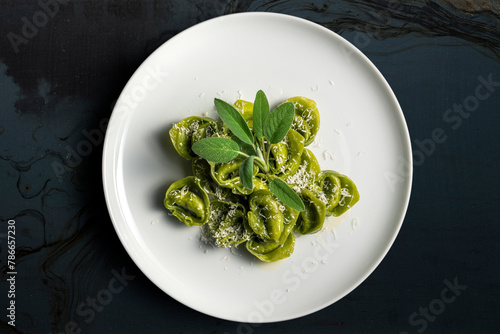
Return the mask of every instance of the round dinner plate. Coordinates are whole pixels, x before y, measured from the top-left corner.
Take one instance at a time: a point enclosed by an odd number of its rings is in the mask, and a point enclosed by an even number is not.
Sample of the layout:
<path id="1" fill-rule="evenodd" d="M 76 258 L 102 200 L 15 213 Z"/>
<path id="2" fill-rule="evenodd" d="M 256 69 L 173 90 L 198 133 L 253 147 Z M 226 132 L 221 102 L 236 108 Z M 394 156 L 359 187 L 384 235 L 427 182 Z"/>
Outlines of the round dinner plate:
<path id="1" fill-rule="evenodd" d="M 103 156 L 103 182 L 108 209 L 116 231 L 127 252 L 147 277 L 167 294 L 191 308 L 218 318 L 251 323 L 282 321 L 306 315 L 328 306 L 345 296 L 367 278 L 385 256 L 399 231 L 407 208 L 411 189 L 412 161 L 410 140 L 403 114 L 390 87 L 374 65 L 356 48 L 332 31 L 306 20 L 287 15 L 267 13 L 243 13 L 219 17 L 196 25 L 171 38 L 146 59 L 127 83 L 115 106 L 107 130 Z M 342 217 L 326 219 L 322 232 L 312 235 L 297 237 L 295 250 L 291 257 L 275 263 L 263 263 L 250 255 L 244 247 L 225 249 L 215 248 L 200 241 L 200 227 L 188 227 L 169 214 L 163 205 L 165 191 L 172 182 L 192 174 L 190 162 L 180 157 L 175 151 L 167 134 L 172 124 L 192 115 L 216 117 L 214 97 L 232 103 L 240 98 L 253 101 L 259 88 L 265 92 L 272 107 L 290 97 L 305 96 L 316 101 L 320 112 L 321 126 L 315 141 L 309 147 L 317 157 L 322 170 L 331 169 L 347 175 L 355 182 L 360 193 L 360 201 Z"/>

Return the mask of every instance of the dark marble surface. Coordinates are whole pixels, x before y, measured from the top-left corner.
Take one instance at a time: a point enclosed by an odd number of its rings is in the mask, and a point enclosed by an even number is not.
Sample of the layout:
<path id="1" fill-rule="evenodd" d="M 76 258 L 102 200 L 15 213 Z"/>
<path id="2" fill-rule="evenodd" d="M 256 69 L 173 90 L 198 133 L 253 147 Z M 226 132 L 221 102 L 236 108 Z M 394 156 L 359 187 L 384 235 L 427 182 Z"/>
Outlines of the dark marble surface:
<path id="1" fill-rule="evenodd" d="M 500 144 L 497 135 L 500 122 L 500 2 L 491 1 L 307 1 L 193 0 L 151 1 L 43 0 L 38 2 L 10 0 L 0 2 L 0 257 L 1 333 L 408 333 L 500 333 L 500 242 L 498 174 Z M 200 314 L 171 299 L 147 279 L 133 263 L 116 236 L 105 205 L 101 181 L 102 138 L 114 103 L 131 74 L 157 47 L 182 30 L 213 17 L 244 11 L 269 11 L 289 14 L 312 20 L 340 34 L 366 54 L 388 80 L 400 102 L 410 130 L 414 156 L 414 182 L 409 209 L 400 234 L 384 261 L 365 282 L 343 299 L 328 308 L 295 320 L 257 326 L 225 321 Z M 15 327 L 9 325 L 8 269 L 8 220 L 15 220 L 16 236 Z M 91 135 L 92 145 L 75 154 L 75 150 Z M 110 291 L 102 304 L 95 300 L 104 288 Z M 439 142 L 431 139 L 437 128 L 445 135 Z"/>

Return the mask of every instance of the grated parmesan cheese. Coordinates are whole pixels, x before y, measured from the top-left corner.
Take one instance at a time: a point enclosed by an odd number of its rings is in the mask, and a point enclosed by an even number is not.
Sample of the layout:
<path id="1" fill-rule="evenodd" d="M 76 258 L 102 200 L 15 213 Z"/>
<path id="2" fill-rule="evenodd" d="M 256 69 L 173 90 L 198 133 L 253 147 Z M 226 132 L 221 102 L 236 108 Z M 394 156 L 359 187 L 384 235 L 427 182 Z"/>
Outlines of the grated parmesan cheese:
<path id="1" fill-rule="evenodd" d="M 341 195 L 345 197 L 352 197 L 352 196 L 349 192 L 347 188 L 341 188 Z"/>
<path id="2" fill-rule="evenodd" d="M 205 238 L 213 245 L 223 248 L 231 247 L 230 242 L 250 238 L 249 233 L 242 224 L 231 224 L 227 227 L 227 218 L 234 217 L 237 211 L 238 205 L 231 205 L 228 211 L 220 208 L 216 210 L 211 210 L 209 219 L 209 223 L 203 226 L 209 226 L 203 231 L 210 235 Z"/>
<path id="3" fill-rule="evenodd" d="M 359 223 L 357 218 L 354 218 L 351 223 L 352 229 L 355 230 L 357 228 L 358 224 Z"/>
<path id="4" fill-rule="evenodd" d="M 326 149 L 323 153 L 323 159 L 325 160 L 329 159 L 332 160 L 336 159 L 334 157 L 334 154 L 331 153 L 328 151 Z"/>
<path id="5" fill-rule="evenodd" d="M 196 121 L 192 123 L 188 128 L 190 134 L 196 131 L 196 129 L 197 131 L 199 127 L 199 123 L 200 122 Z"/>
<path id="6" fill-rule="evenodd" d="M 322 140 L 317 138 L 313 141 L 312 145 L 313 143 L 313 147 L 317 148 L 321 148 L 322 144 Z"/>
<path id="7" fill-rule="evenodd" d="M 182 189 L 181 187 L 180 194 L 182 196 L 183 196 L 187 194 L 188 192 L 188 187 L 186 184 L 185 187 L 184 185 Z"/>
<path id="8" fill-rule="evenodd" d="M 279 206 L 279 210 L 282 212 L 284 212 L 286 208 L 285 207 L 280 201 Z"/>
<path id="9" fill-rule="evenodd" d="M 345 198 L 348 197 L 352 197 L 352 196 L 347 189 L 348 188 L 341 188 L 341 198 L 338 204 L 338 205 L 343 206 L 345 206 Z"/>
<path id="10" fill-rule="evenodd" d="M 215 242 L 213 237 L 208 226 L 208 224 L 206 224 L 201 227 L 201 229 L 200 240 L 206 244 L 213 246 Z M 207 253 L 207 251 L 204 252 Z M 200 247 L 201 249 L 201 244 Z"/>
<path id="11" fill-rule="evenodd" d="M 218 200 L 222 200 L 223 198 L 222 189 L 219 187 L 218 186 L 215 190 L 215 195 Z"/>
<path id="12" fill-rule="evenodd" d="M 318 192 L 317 197 L 320 201 L 326 204 L 328 204 L 328 199 L 326 195 L 323 191 L 319 191 L 321 192 Z"/>
<path id="13" fill-rule="evenodd" d="M 295 174 L 292 175 L 287 177 L 286 181 L 296 192 L 300 192 L 302 188 L 309 188 L 311 184 L 314 179 L 314 177 L 313 173 L 308 172 L 307 169 L 308 164 L 305 160 L 304 162 L 298 169 Z"/>

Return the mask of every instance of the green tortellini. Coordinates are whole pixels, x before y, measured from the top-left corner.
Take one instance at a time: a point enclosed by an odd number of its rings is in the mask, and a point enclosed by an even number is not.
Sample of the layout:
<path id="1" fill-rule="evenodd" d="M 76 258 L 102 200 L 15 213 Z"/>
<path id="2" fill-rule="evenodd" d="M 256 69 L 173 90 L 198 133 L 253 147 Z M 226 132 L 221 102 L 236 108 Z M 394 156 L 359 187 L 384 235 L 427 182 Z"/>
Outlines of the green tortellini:
<path id="1" fill-rule="evenodd" d="M 195 157 L 192 162 L 193 175 L 199 179 L 199 182 L 203 189 L 209 194 L 219 199 L 226 198 L 231 194 L 231 190 L 232 189 L 220 186 L 212 177 L 211 174 L 211 167 L 210 163 L 206 160 L 200 157 Z"/>
<path id="2" fill-rule="evenodd" d="M 243 160 L 238 158 L 228 163 L 216 163 L 210 162 L 210 167 L 211 176 L 219 186 L 227 188 L 232 189 L 233 193 L 243 195 L 249 195 L 253 190 L 246 189 L 241 182 L 239 174 L 239 170 Z M 254 177 L 258 171 L 258 167 L 254 165 L 253 170 Z"/>
<path id="3" fill-rule="evenodd" d="M 319 231 L 323 228 L 323 224 L 325 219 L 326 211 L 326 205 L 319 199 L 315 195 L 311 190 L 306 189 L 302 189 L 300 195 L 306 207 L 304 211 L 300 212 L 297 222 L 296 231 L 302 234 L 311 234 Z"/>
<path id="4" fill-rule="evenodd" d="M 165 196 L 164 203 L 165 207 L 171 211 L 173 215 L 188 226 L 205 224 L 210 214 L 210 202 L 207 194 L 201 186 L 200 187 L 199 179 L 193 176 L 188 176 L 173 183 L 168 189 Z"/>
<path id="5" fill-rule="evenodd" d="M 291 175 L 285 177 L 284 180 L 289 184 L 295 189 L 297 193 L 300 193 L 300 190 L 305 188 L 312 190 L 316 190 L 317 187 L 316 182 L 321 170 L 318 161 L 310 149 L 304 148 L 304 149 L 301 155 L 298 169 Z"/>
<path id="6" fill-rule="evenodd" d="M 332 171 L 323 171 L 319 176 L 318 182 L 319 190 L 319 198 L 321 198 L 325 204 L 326 208 L 326 215 L 331 216 L 338 205 L 341 197 L 341 188 L 342 188 L 340 179 L 336 176 L 336 172 Z"/>
<path id="7" fill-rule="evenodd" d="M 338 180 L 337 186 L 340 182 L 339 196 L 336 206 L 330 205 L 330 209 L 329 214 L 336 217 L 340 216 L 348 210 L 358 202 L 360 197 L 357 187 L 351 179 L 345 175 L 339 173 L 335 171 L 325 171 L 324 173 L 330 177 L 336 177 Z M 329 191 L 325 188 L 331 187 L 323 181 L 322 189 L 325 194 Z M 332 202 L 336 201 L 334 199 Z M 325 178 L 326 181 L 326 175 Z"/>
<path id="8" fill-rule="evenodd" d="M 285 220 L 282 211 L 286 208 L 275 197 L 271 191 L 267 190 L 259 190 L 252 193 L 249 200 L 250 211 L 248 213 L 249 224 L 255 235 L 260 239 L 266 241 L 278 241 L 283 231 L 284 223 Z"/>
<path id="9" fill-rule="evenodd" d="M 286 177 L 294 174 L 299 167 L 301 160 L 302 153 L 304 149 L 304 139 L 297 131 L 290 129 L 282 142 L 271 145 L 271 170 L 274 174 L 282 177 Z"/>
<path id="10" fill-rule="evenodd" d="M 253 179 L 254 187 L 253 191 L 262 190 L 269 190 L 268 185 L 268 181 L 265 174 L 261 173 L 256 174 Z"/>
<path id="11" fill-rule="evenodd" d="M 196 156 L 191 149 L 193 143 L 201 139 L 212 136 L 218 132 L 218 126 L 216 121 L 207 117 L 191 116 L 174 125 L 169 132 L 170 138 L 175 149 L 181 156 L 187 159 L 192 159 Z"/>
<path id="12" fill-rule="evenodd" d="M 344 175 L 332 170 L 321 170 L 319 163 L 312 151 L 306 147 L 313 142 L 318 134 L 320 119 L 316 101 L 298 95 L 283 102 L 291 102 L 294 106 L 293 122 L 287 133 L 285 128 L 280 137 L 281 141 L 272 143 L 253 130 L 254 103 L 239 99 L 230 108 L 241 125 L 245 121 L 255 139 L 254 146 L 237 137 L 220 119 L 216 120 L 208 117 L 194 116 L 188 117 L 175 124 L 169 131 L 171 142 L 179 155 L 191 161 L 192 176 L 187 176 L 171 184 L 165 194 L 164 205 L 172 214 L 188 226 L 201 226 L 203 238 L 216 246 L 224 248 L 243 245 L 249 253 L 264 262 L 273 262 L 287 258 L 293 253 L 297 236 L 315 233 L 322 230 L 325 217 L 341 215 L 359 201 L 359 193 L 353 181 Z M 240 149 L 229 157 L 233 160 L 222 163 L 210 162 L 194 153 L 192 147 L 197 141 L 212 137 L 232 138 Z M 304 204 L 304 210 L 300 212 L 282 203 L 271 190 L 275 191 L 276 182 L 269 186 L 274 179 L 279 179 L 292 188 Z M 244 165 L 244 160 L 251 155 L 256 159 L 266 160 L 264 164 Z M 287 121 L 291 122 L 292 113 L 290 109 Z M 265 119 L 259 117 L 260 123 L 255 123 L 257 128 Z M 244 173 L 245 187 L 239 173 Z M 263 149 L 257 152 L 256 145 L 260 145 Z M 195 150 L 201 154 L 197 149 L 201 143 L 195 145 Z M 264 113 L 255 111 L 261 117 Z"/>
<path id="13" fill-rule="evenodd" d="M 253 129 L 253 120 L 252 122 L 253 116 L 253 104 L 254 103 L 243 100 L 239 99 L 241 100 L 238 100 L 233 104 L 236 109 L 239 110 L 245 120 L 251 129 L 252 127 Z"/>
<path id="14" fill-rule="evenodd" d="M 266 262 L 273 262 L 284 259 L 288 257 L 293 253 L 295 245 L 295 237 L 292 231 L 290 231 L 291 233 L 286 234 L 287 236 L 283 243 L 279 243 L 261 242 L 255 239 L 253 239 L 247 242 L 246 247 L 249 252 L 255 256 L 260 260 Z"/>
<path id="15" fill-rule="evenodd" d="M 210 234 L 215 241 L 215 245 L 224 248 L 231 246 L 236 246 L 248 240 L 251 235 L 251 231 L 249 227 L 245 208 L 242 204 L 217 200 L 213 200 L 210 204 L 211 213 L 207 223 L 207 225 L 211 233 Z"/>
<path id="16" fill-rule="evenodd" d="M 303 136 L 305 140 L 304 146 L 307 146 L 313 142 L 316 136 L 320 126 L 320 119 L 319 112 L 317 107 L 316 102 L 306 97 L 299 96 L 297 97 L 292 97 L 282 103 L 291 102 L 295 105 L 295 116 L 292 128 L 299 132 Z"/>
<path id="17" fill-rule="evenodd" d="M 297 210 L 282 205 L 274 196 L 270 191 L 260 190 L 253 193 L 250 200 L 250 210 L 248 214 L 249 223 L 254 233 L 253 237 L 247 242 L 246 246 L 248 251 L 261 260 L 267 262 L 273 262 L 288 257 L 293 253 L 295 242 L 295 237 L 293 232 L 299 213 Z"/>

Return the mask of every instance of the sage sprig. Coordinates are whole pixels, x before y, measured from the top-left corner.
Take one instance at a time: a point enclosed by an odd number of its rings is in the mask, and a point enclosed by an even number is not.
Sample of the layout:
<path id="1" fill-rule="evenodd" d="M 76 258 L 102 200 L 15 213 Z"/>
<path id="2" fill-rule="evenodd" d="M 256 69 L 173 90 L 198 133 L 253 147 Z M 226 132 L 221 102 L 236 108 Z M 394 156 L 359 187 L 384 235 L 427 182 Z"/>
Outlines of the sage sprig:
<path id="1" fill-rule="evenodd" d="M 294 116 L 294 106 L 290 101 L 277 107 L 270 113 L 266 119 L 264 131 L 265 137 L 269 140 L 271 144 L 276 144 L 282 141 L 284 137 L 285 137 L 293 122 Z"/>
<path id="2" fill-rule="evenodd" d="M 249 189 L 253 189 L 253 165 L 255 156 L 248 156 L 243 162 L 240 167 L 240 176 L 241 182 L 245 188 Z"/>
<path id="3" fill-rule="evenodd" d="M 277 178 L 271 181 L 269 185 L 269 189 L 284 203 L 290 203 L 290 207 L 294 208 L 299 211 L 305 211 L 305 206 L 302 200 L 297 193 L 290 188 L 287 183 L 278 178 Z M 288 190 L 292 190 L 291 192 Z"/>
<path id="4" fill-rule="evenodd" d="M 268 99 L 263 91 L 259 90 L 256 94 L 252 118 L 253 132 L 239 111 L 232 105 L 222 100 L 215 98 L 214 103 L 217 111 L 221 119 L 234 136 L 232 138 L 212 137 L 201 139 L 192 145 L 193 152 L 206 160 L 217 163 L 228 162 L 238 157 L 245 159 L 240 167 L 239 172 L 242 185 L 248 189 L 253 189 L 253 167 L 255 163 L 268 178 L 270 191 L 284 204 L 298 211 L 304 211 L 305 207 L 301 198 L 287 183 L 270 175 L 269 161 L 271 145 L 279 143 L 284 139 L 291 127 L 294 119 L 295 112 L 294 103 L 288 102 L 280 105 L 270 111 Z"/>
<path id="5" fill-rule="evenodd" d="M 228 162 L 236 158 L 241 153 L 238 143 L 233 140 L 228 138 L 214 137 L 211 137 L 195 142 L 192 147 L 193 152 L 209 161 L 213 162 L 220 163 Z"/>
<path id="6" fill-rule="evenodd" d="M 270 111 L 268 102 L 267 98 L 265 94 L 262 90 L 259 90 L 256 95 L 254 102 L 253 113 L 253 128 L 255 135 L 258 139 L 263 139 L 263 133 L 264 125 L 268 116 Z"/>
<path id="7" fill-rule="evenodd" d="M 254 140 L 252 133 L 245 120 L 238 110 L 233 106 L 222 100 L 216 98 L 214 101 L 217 111 L 221 119 L 228 128 L 240 139 L 244 142 L 248 144 L 253 144 Z"/>

